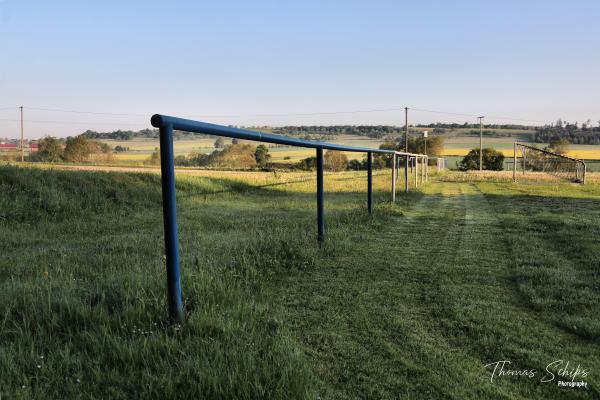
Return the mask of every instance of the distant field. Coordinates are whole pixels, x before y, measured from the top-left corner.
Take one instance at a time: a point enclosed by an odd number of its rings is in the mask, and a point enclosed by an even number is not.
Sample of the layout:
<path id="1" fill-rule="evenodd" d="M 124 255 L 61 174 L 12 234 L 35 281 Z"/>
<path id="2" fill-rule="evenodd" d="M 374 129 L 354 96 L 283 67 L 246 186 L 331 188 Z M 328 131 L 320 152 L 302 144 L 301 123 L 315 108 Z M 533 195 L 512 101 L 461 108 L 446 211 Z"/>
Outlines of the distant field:
<path id="1" fill-rule="evenodd" d="M 452 156 L 465 156 L 471 149 L 479 147 L 479 137 L 470 133 L 471 129 L 458 129 L 451 131 L 447 130 L 445 134 L 445 147 L 442 155 L 449 158 L 449 167 L 454 167 L 457 158 Z M 159 145 L 158 140 L 144 139 L 137 139 L 129 141 L 104 140 L 113 147 L 118 145 L 129 148 L 129 151 L 115 154 L 115 158 L 118 162 L 135 165 L 142 164 Z M 513 156 L 513 144 L 515 140 L 521 142 L 529 142 L 529 131 L 517 130 L 499 130 L 499 136 L 483 136 L 484 147 L 491 147 L 500 151 L 507 157 Z M 305 158 L 314 156 L 314 150 L 286 146 L 268 145 L 272 161 L 277 163 L 286 162 L 297 162 Z M 177 140 L 173 143 L 176 155 L 184 155 L 194 152 L 207 154 L 215 150 L 214 145 L 215 138 L 197 137 L 193 139 Z M 340 135 L 330 141 L 334 143 L 356 146 L 378 148 L 384 140 L 352 135 Z M 584 145 L 572 145 L 568 155 L 572 157 L 590 160 L 600 160 L 600 146 Z M 349 159 L 361 159 L 365 156 L 360 153 L 346 153 Z M 225 144 L 231 143 L 231 139 L 225 138 Z M 420 131 L 427 130 L 432 131 L 432 129 L 419 128 Z M 534 144 L 540 147 L 546 146 L 546 144 Z M 596 170 L 595 166 L 591 169 Z"/>
<path id="2" fill-rule="evenodd" d="M 118 153 L 115 154 L 115 159 L 123 162 L 132 164 L 141 163 L 146 159 L 158 148 L 159 144 L 158 140 L 146 139 L 135 139 L 130 141 L 108 140 L 102 140 L 112 147 L 120 146 L 129 148 L 129 151 Z M 305 158 L 315 156 L 314 150 L 294 147 L 274 145 L 268 144 L 272 162 L 297 162 Z M 174 150 L 177 155 L 184 155 L 194 152 L 206 154 L 210 153 L 215 150 L 214 145 L 215 139 L 199 137 L 192 140 L 176 140 L 174 143 Z M 362 147 L 378 148 L 384 141 L 367 137 L 363 137 L 352 135 L 340 135 L 330 141 L 336 143 Z M 348 159 L 362 159 L 364 154 L 358 153 L 347 153 Z M 225 138 L 225 143 L 230 145 L 231 139 Z"/>

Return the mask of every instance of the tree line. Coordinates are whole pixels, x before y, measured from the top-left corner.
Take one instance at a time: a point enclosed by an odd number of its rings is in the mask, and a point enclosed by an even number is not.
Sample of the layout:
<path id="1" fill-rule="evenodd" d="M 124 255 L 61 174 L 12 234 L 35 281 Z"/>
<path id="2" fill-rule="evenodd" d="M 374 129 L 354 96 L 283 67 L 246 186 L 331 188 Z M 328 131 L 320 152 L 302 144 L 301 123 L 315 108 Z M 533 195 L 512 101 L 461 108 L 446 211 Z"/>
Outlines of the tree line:
<path id="1" fill-rule="evenodd" d="M 254 130 L 270 130 L 274 133 L 289 136 L 297 136 L 312 139 L 345 134 L 349 135 L 366 136 L 373 138 L 383 138 L 387 136 L 399 135 L 403 133 L 403 128 L 399 127 L 383 125 L 360 125 L 356 126 L 352 125 L 340 125 L 338 126 L 294 126 L 272 127 L 247 127 L 247 129 Z M 90 139 L 95 139 L 130 140 L 137 138 L 146 138 L 155 139 L 159 137 L 159 129 L 144 129 L 139 131 L 125 130 L 118 130 L 110 132 L 99 132 L 91 130 L 87 130 L 80 135 Z M 180 137 L 192 135 L 203 135 L 188 132 L 178 131 L 174 131 L 174 137 Z"/>
<path id="2" fill-rule="evenodd" d="M 365 136 L 373 138 L 383 138 L 387 136 L 398 135 L 403 132 L 403 128 L 394 126 L 384 125 L 343 125 L 325 126 L 316 125 L 312 126 L 291 126 L 275 127 L 271 128 L 272 133 L 290 136 L 301 136 L 314 135 L 326 137 L 329 136 L 335 136 L 343 134 L 350 135 Z"/>
<path id="3" fill-rule="evenodd" d="M 83 162 L 106 161 L 111 161 L 113 152 L 110 146 L 106 144 L 80 135 L 81 136 L 69 137 L 64 142 L 57 138 L 51 136 L 47 136 L 39 140 L 39 147 L 37 152 L 33 153 L 28 157 L 30 161 L 51 162 Z"/>
<path id="4" fill-rule="evenodd" d="M 480 129 L 480 123 L 471 123 L 465 122 L 461 124 L 459 123 L 445 123 L 435 122 L 437 123 L 423 124 L 417 124 L 416 126 L 420 128 L 428 128 L 433 129 L 437 128 L 446 129 Z M 491 124 L 483 124 L 483 129 L 501 129 L 524 130 L 530 130 L 535 129 L 535 127 L 526 125 L 516 124 Z"/>
<path id="5" fill-rule="evenodd" d="M 551 143 L 563 140 L 573 144 L 583 144 L 596 145 L 600 144 L 600 121 L 598 121 L 598 126 L 594 127 L 590 120 L 580 125 L 577 123 L 570 123 L 559 119 L 555 124 L 543 126 L 537 129 L 532 138 L 534 142 L 541 143 Z"/>

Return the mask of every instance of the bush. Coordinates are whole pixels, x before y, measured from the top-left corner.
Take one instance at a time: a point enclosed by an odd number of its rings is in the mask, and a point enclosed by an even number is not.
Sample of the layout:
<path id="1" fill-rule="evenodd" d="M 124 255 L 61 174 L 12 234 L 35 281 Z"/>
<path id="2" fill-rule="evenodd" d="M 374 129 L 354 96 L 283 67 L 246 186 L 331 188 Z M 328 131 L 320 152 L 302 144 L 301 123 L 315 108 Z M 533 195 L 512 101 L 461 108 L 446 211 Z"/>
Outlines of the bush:
<path id="1" fill-rule="evenodd" d="M 81 135 L 67 138 L 63 156 L 64 159 L 69 162 L 79 162 L 102 161 L 108 161 L 112 159 L 112 151 L 109 145 L 95 140 L 91 140 Z"/>
<path id="2" fill-rule="evenodd" d="M 154 151 L 144 162 L 144 164 L 149 165 L 159 165 L 160 163 L 160 154 L 158 151 Z"/>
<path id="3" fill-rule="evenodd" d="M 255 159 L 257 164 L 261 167 L 265 167 L 269 161 L 271 156 L 268 154 L 269 150 L 267 146 L 266 146 L 262 144 L 258 146 L 257 145 L 255 152 Z"/>
<path id="4" fill-rule="evenodd" d="M 255 147 L 249 144 L 233 144 L 228 146 L 227 146 L 221 151 L 215 151 L 208 156 L 202 164 L 213 167 L 244 168 L 242 169 L 251 168 L 257 168 L 257 163 L 255 155 Z"/>
<path id="5" fill-rule="evenodd" d="M 220 149 L 224 148 L 225 146 L 225 142 L 223 138 L 222 137 L 218 137 L 215 141 L 214 146 L 215 148 Z"/>
<path id="6" fill-rule="evenodd" d="M 347 169 L 348 163 L 348 158 L 343 152 L 337 151 L 328 150 L 324 155 L 324 169 L 331 171 L 342 171 Z"/>
<path id="7" fill-rule="evenodd" d="M 350 170 L 354 170 L 356 171 L 365 169 L 366 163 L 365 161 L 364 166 L 361 161 L 354 159 L 349 161 L 348 166 L 347 168 Z"/>
<path id="8" fill-rule="evenodd" d="M 312 170 L 316 169 L 316 157 L 309 157 L 300 161 L 298 165 L 299 168 L 305 170 Z"/>
<path id="9" fill-rule="evenodd" d="M 174 160 L 175 165 L 180 166 L 192 167 L 197 166 L 201 166 L 206 165 L 208 159 L 208 155 L 203 154 L 195 152 L 191 152 L 186 156 L 182 155 L 176 156 Z"/>
<path id="10" fill-rule="evenodd" d="M 568 140 L 564 138 L 560 138 L 562 139 L 555 140 L 551 140 L 548 147 L 547 146 L 546 150 L 557 154 L 565 155 L 568 153 L 570 144 Z"/>
<path id="11" fill-rule="evenodd" d="M 484 148 L 482 156 L 483 162 L 483 170 L 492 170 L 499 171 L 503 170 L 504 156 L 501 152 L 490 148 Z M 480 153 L 479 149 L 472 149 L 463 159 L 458 165 L 458 168 L 463 171 L 472 170 L 479 170 L 479 159 Z"/>
<path id="12" fill-rule="evenodd" d="M 51 136 L 47 136 L 39 141 L 39 148 L 37 153 L 34 153 L 32 159 L 36 161 L 51 162 L 59 162 L 63 160 L 63 150 L 62 146 L 60 142 L 57 138 Z"/>

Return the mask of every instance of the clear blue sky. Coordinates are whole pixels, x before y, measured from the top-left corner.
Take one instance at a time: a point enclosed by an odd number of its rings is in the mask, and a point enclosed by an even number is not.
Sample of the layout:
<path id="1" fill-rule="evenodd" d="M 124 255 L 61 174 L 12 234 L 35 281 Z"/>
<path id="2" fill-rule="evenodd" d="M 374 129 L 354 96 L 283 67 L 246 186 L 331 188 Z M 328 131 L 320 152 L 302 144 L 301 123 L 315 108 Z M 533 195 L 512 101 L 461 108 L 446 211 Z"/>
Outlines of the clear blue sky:
<path id="1" fill-rule="evenodd" d="M 26 110 L 26 121 L 71 121 L 67 123 L 27 122 L 25 131 L 30 138 L 48 134 L 62 136 L 76 134 L 88 128 L 96 130 L 135 129 L 147 127 L 151 113 L 203 116 L 210 122 L 247 125 L 262 124 L 403 124 L 403 111 L 299 116 L 254 116 L 218 117 L 222 115 L 304 113 L 396 107 L 408 107 L 549 121 L 561 118 L 573 122 L 591 119 L 596 126 L 600 117 L 600 1 L 390 1 L 66 1 L 0 0 L 0 108 L 18 106 L 138 114 L 144 116 L 106 116 Z M 0 110 L 0 136 L 17 137 L 18 131 L 18 116 L 17 109 Z M 472 117 L 435 114 L 411 111 L 411 122 L 476 121 Z"/>

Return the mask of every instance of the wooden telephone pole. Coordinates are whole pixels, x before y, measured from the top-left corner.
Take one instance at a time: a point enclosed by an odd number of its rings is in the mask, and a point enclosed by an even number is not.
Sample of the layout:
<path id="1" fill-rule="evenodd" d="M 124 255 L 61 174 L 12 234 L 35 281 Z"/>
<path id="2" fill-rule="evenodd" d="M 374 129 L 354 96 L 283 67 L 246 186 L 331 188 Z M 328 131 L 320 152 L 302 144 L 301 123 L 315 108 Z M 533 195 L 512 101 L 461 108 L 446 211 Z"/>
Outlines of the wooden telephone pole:
<path id="1" fill-rule="evenodd" d="M 404 140 L 405 142 L 404 147 L 405 147 L 404 151 L 407 152 L 408 152 L 408 107 L 405 107 L 405 131 Z"/>

